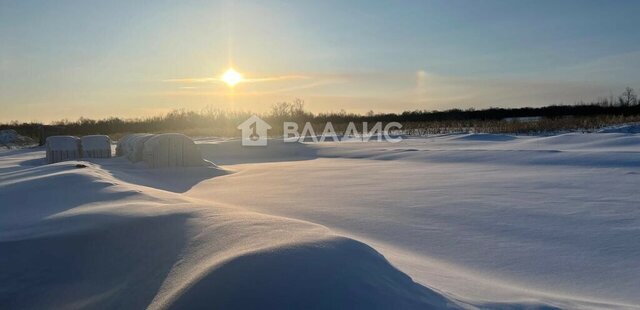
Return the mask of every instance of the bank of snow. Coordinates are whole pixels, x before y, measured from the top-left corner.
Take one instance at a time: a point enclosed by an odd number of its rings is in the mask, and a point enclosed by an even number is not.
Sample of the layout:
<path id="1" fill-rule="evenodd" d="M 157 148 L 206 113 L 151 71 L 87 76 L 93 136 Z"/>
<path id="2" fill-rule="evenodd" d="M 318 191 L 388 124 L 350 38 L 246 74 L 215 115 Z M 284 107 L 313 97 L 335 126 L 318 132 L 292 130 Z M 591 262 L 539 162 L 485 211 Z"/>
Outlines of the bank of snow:
<path id="1" fill-rule="evenodd" d="M 269 308 L 525 308 L 556 307 L 573 309 L 604 308 L 640 309 L 637 289 L 640 285 L 640 211 L 637 207 L 640 196 L 640 134 L 600 133 L 533 137 L 469 134 L 407 139 L 400 143 L 344 143 L 300 144 L 269 141 L 267 148 L 242 148 L 239 141 L 199 140 L 202 155 L 220 166 L 169 169 L 146 169 L 123 158 L 92 159 L 87 168 L 75 169 L 75 161 L 42 166 L 43 150 L 19 150 L 0 153 L 0 284 L 0 308 Z"/>
<path id="2" fill-rule="evenodd" d="M 400 143 L 330 143 L 297 145 L 299 151 L 293 152 L 287 145 L 286 154 L 296 153 L 309 160 L 260 163 L 244 158 L 225 157 L 226 168 L 239 171 L 228 177 L 201 182 L 185 194 L 192 197 L 242 205 L 259 212 L 314 222 L 373 246 L 396 266 L 421 284 L 444 291 L 475 305 L 497 308 L 537 305 L 549 305 L 564 308 L 639 308 L 640 302 L 637 293 L 640 283 L 640 211 L 637 206 L 640 199 L 640 135 L 616 133 L 588 134 L 572 133 L 545 137 L 469 134 L 407 139 Z M 236 147 L 218 143 L 203 146 L 212 154 Z M 276 153 L 277 143 L 255 153 Z M 260 204 L 252 203 L 258 196 Z M 251 191 L 252 196 L 241 195 Z"/>
<path id="3" fill-rule="evenodd" d="M 41 151 L 22 151 L 0 155 L 0 269 L 0 309 L 46 309 L 107 308 L 111 309 L 218 308 L 228 309 L 251 308 L 387 308 L 448 308 L 457 306 L 442 295 L 416 283 L 388 263 L 385 258 L 363 243 L 336 235 L 323 226 L 302 221 L 254 213 L 238 207 L 188 198 L 172 191 L 177 188 L 169 186 L 162 190 L 126 182 L 137 168 L 123 160 L 74 161 L 43 165 L 34 159 L 45 154 Z M 176 178 L 194 178 L 188 171 L 195 172 L 197 179 L 203 175 L 192 170 L 163 169 L 151 171 L 140 169 L 144 177 L 153 179 Z M 217 169 L 212 166 L 186 169 Z M 76 168 L 77 163 L 85 164 L 87 168 Z M 213 170 L 209 176 L 221 174 Z"/>

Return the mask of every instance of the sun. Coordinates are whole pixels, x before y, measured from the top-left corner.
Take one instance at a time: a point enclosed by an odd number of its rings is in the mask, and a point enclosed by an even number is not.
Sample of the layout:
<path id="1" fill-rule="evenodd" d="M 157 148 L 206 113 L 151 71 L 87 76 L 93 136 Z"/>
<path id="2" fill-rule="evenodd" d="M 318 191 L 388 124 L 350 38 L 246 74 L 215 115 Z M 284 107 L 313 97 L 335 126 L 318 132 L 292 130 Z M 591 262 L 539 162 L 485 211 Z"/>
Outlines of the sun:
<path id="1" fill-rule="evenodd" d="M 229 87 L 233 87 L 234 86 L 243 80 L 243 78 L 241 74 L 236 71 L 232 68 L 230 68 L 221 76 L 221 80 L 225 82 Z"/>

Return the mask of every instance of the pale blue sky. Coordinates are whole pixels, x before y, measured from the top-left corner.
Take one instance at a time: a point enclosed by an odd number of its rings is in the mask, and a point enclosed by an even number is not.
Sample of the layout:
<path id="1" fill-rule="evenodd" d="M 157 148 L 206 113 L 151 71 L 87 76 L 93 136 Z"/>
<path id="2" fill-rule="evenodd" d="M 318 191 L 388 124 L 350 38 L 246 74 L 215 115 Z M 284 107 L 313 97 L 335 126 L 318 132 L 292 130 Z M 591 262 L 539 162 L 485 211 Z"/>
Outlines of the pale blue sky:
<path id="1" fill-rule="evenodd" d="M 299 97 L 306 101 L 308 109 L 317 112 L 343 109 L 354 112 L 504 106 L 532 106 L 590 100 L 619 93 L 625 86 L 640 88 L 640 2 L 634 1 L 155 1 L 0 1 L 0 120 L 43 121 L 84 116 L 96 118 L 111 116 L 132 117 L 160 114 L 175 108 L 199 109 L 205 106 L 262 111 L 274 103 Z M 167 80 L 217 77 L 229 67 L 229 62 L 247 78 L 261 81 L 241 83 L 232 89 L 219 82 L 179 82 Z"/>

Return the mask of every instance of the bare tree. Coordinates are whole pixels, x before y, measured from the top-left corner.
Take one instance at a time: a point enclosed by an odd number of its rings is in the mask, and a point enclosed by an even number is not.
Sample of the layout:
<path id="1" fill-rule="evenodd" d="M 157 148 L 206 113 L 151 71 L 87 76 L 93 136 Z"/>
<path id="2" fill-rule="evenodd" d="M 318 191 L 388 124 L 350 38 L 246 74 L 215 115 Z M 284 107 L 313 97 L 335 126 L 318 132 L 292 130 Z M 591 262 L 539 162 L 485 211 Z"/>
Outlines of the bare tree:
<path id="1" fill-rule="evenodd" d="M 638 102 L 637 96 L 633 88 L 629 87 L 626 87 L 622 94 L 618 97 L 619 104 L 622 106 L 627 106 L 634 105 Z"/>

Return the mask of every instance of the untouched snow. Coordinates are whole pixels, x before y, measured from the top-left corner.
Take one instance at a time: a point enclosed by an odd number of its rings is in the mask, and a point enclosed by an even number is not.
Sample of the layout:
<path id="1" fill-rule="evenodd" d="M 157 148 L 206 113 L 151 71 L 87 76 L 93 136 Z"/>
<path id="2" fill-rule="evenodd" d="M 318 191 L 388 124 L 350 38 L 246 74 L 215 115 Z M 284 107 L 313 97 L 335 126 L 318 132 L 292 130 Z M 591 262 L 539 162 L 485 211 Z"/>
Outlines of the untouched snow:
<path id="1" fill-rule="evenodd" d="M 418 284 L 388 263 L 386 259 L 366 244 L 336 235 L 325 227 L 308 222 L 254 213 L 240 207 L 192 199 L 175 193 L 184 189 L 169 183 L 161 190 L 130 183 L 172 177 L 188 184 L 225 173 L 210 167 L 157 170 L 132 167 L 126 159 L 61 162 L 49 165 L 40 165 L 42 152 L 25 151 L 3 153 L 0 157 L 0 196 L 3 200 L 0 217 L 0 309 L 45 309 L 106 308 L 113 309 L 274 308 L 348 308 L 375 309 L 404 308 L 457 308 L 455 304 L 440 294 Z M 75 167 L 78 162 L 89 166 L 81 169 Z"/>
<path id="2" fill-rule="evenodd" d="M 0 308 L 195 308 L 471 308 L 640 308 L 640 208 L 640 134 L 598 133 L 535 137 L 471 134 L 408 139 L 400 143 L 341 143 L 301 144 L 270 140 L 268 147 L 241 148 L 239 141 L 197 140 L 204 157 L 219 166 L 148 170 L 123 158 L 91 159 L 83 170 L 75 168 L 76 161 L 44 165 L 42 149 L 0 152 Z"/>

